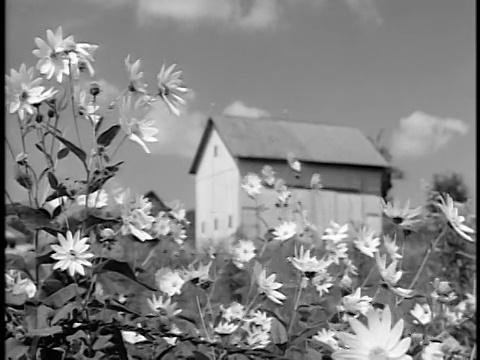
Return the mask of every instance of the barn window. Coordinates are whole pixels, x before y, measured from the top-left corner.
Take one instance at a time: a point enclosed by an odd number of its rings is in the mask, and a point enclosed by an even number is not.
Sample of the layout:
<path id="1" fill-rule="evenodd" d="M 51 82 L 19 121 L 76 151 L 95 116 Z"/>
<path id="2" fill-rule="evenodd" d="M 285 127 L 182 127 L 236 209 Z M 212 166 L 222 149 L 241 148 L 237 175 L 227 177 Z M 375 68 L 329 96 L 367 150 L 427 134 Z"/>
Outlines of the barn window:
<path id="1" fill-rule="evenodd" d="M 214 157 L 217 157 L 218 155 L 218 147 L 216 144 L 214 147 Z"/>
<path id="2" fill-rule="evenodd" d="M 231 228 L 233 227 L 233 219 L 232 215 L 229 215 L 228 218 L 228 227 Z"/>
<path id="3" fill-rule="evenodd" d="M 214 221 L 214 230 L 218 230 L 218 219 L 215 218 Z"/>

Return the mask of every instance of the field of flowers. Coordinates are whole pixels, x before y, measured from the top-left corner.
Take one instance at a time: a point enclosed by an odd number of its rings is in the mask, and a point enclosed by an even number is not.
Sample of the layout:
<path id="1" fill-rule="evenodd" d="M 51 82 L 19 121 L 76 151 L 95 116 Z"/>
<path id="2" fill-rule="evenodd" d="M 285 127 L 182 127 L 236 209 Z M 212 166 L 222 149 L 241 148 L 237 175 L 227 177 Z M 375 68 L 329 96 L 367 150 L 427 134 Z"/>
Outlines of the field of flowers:
<path id="1" fill-rule="evenodd" d="M 186 238 L 186 211 L 178 201 L 170 203 L 167 211 L 155 209 L 147 198 L 128 189 L 112 189 L 107 186 L 123 164 L 114 160 L 118 148 L 129 139 L 149 153 L 148 143 L 157 141 L 155 120 L 149 117 L 149 108 L 158 101 L 178 116 L 188 90 L 176 65 L 160 66 L 155 92 L 149 92 L 138 60 L 125 59 L 126 88 L 109 106 L 101 107 L 96 100 L 102 90 L 94 80 L 94 53 L 99 45 L 76 42 L 73 36 L 64 37 L 62 28 L 47 31 L 47 39 L 35 38 L 37 66 L 12 69 L 6 79 L 8 121 L 19 127 L 23 152 L 15 154 L 7 138 L 7 147 L 16 164 L 15 178 L 28 194 L 28 204 L 15 202 L 7 196 L 6 216 L 14 218 L 36 234 L 34 245 L 6 253 L 5 280 L 6 359 L 232 359 L 373 359 L 476 359 L 476 282 L 474 217 L 468 208 L 453 201 L 449 194 L 433 194 L 431 202 L 416 208 L 394 201 L 380 203 L 385 216 L 384 234 L 376 234 L 363 224 L 338 224 L 332 221 L 324 233 L 320 233 L 285 184 L 270 167 L 265 166 L 261 174 L 247 174 L 242 184 L 243 190 L 260 204 L 263 188 L 276 189 L 281 217 L 261 239 L 238 239 L 197 252 Z M 56 169 L 67 159 L 80 163 L 85 177 L 75 180 L 58 178 Z M 43 155 L 45 164 L 30 163 L 27 148 L 29 140 Z M 86 121 L 91 127 L 91 139 L 81 139 L 77 123 Z M 64 128 L 73 122 L 77 138 L 67 140 Z M 311 187 L 322 192 L 321 174 L 312 176 Z M 301 174 L 301 163 L 292 157 L 288 161 L 292 170 Z"/>

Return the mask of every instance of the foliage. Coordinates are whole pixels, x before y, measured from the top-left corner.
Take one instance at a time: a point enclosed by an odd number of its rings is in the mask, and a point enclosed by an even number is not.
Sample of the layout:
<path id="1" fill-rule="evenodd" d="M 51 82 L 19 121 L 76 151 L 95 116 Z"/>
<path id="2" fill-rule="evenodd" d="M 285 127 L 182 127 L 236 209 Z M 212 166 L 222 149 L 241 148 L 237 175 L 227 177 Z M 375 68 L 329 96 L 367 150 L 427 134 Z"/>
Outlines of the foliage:
<path id="1" fill-rule="evenodd" d="M 6 256 L 5 346 L 7 359 L 228 359 L 232 360 L 259 359 L 379 358 L 383 357 L 430 358 L 429 352 L 435 351 L 445 358 L 471 358 L 475 357 L 476 301 L 469 282 L 461 286 L 447 279 L 447 274 L 424 282 L 428 262 L 444 246 L 469 241 L 471 222 L 458 215 L 458 207 L 448 208 L 450 197 L 437 205 L 442 211 L 431 213 L 422 208 L 413 209 L 393 203 L 383 203 L 383 211 L 390 220 L 391 235 L 374 233 L 364 224 L 332 224 L 321 234 L 281 179 L 276 179 L 272 168 L 264 168 L 262 175 L 248 174 L 241 186 L 258 204 L 257 214 L 263 223 L 261 196 L 266 187 L 277 191 L 279 224 L 269 224 L 267 233 L 256 239 L 237 239 L 232 243 L 213 243 L 203 252 L 197 252 L 187 240 L 188 216 L 180 202 L 166 204 L 124 189 L 108 188 L 109 181 L 116 176 L 123 162 L 114 160 L 117 149 L 128 139 L 149 152 L 147 143 L 154 142 L 157 131 L 151 112 L 152 103 L 163 104 L 173 113 L 178 115 L 187 91 L 175 66 L 161 66 L 155 95 L 149 95 L 138 60 L 132 63 L 128 55 L 125 61 L 128 78 L 127 88 L 108 106 L 97 102 L 101 88 L 92 80 L 95 45 L 75 42 L 73 35 L 64 39 L 61 28 L 47 33 L 47 42 L 36 38 L 37 68 L 43 77 L 35 78 L 35 70 L 24 65 L 6 77 L 7 109 L 19 126 L 22 152 L 16 155 L 7 140 L 16 168 L 15 178 L 28 194 L 28 205 L 11 201 L 6 205 L 6 216 L 13 216 L 35 236 L 34 250 Z M 417 235 L 422 234 L 425 253 L 413 274 L 403 274 L 410 257 L 406 239 Z M 66 159 L 76 162 L 85 175 L 76 181 L 60 177 L 59 166 Z M 67 136 L 65 128 L 72 124 L 77 130 L 79 121 L 91 127 L 91 136 L 84 147 L 78 130 L 76 141 Z M 45 160 L 45 165 L 30 163 L 27 140 L 32 141 Z M 301 163 L 292 156 L 287 160 L 295 174 L 301 173 Z M 388 337 L 389 348 L 379 339 L 364 341 L 372 333 Z M 322 191 L 319 174 L 315 174 L 311 191 Z M 48 80 L 58 82 L 47 91 L 41 83 Z M 107 126 L 117 109 L 119 120 Z M 368 319 L 368 329 L 360 324 Z"/>

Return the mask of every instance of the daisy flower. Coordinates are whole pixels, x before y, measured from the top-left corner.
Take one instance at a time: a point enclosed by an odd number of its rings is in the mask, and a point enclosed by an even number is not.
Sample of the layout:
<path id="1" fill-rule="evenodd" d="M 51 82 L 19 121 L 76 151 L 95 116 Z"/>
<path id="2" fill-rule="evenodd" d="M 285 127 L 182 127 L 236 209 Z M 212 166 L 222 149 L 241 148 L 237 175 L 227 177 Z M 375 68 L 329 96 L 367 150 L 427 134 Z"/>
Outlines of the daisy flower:
<path id="1" fill-rule="evenodd" d="M 75 44 L 72 35 L 65 39 L 63 39 L 62 27 L 60 25 L 54 33 L 49 28 L 47 31 L 47 42 L 38 37 L 35 38 L 35 42 L 38 48 L 31 52 L 39 59 L 35 67 L 43 74 L 45 74 L 47 79 L 51 79 L 54 75 L 58 83 L 62 83 L 63 75 L 70 75 L 69 66 L 69 61 L 65 50 L 72 49 Z"/>
<path id="2" fill-rule="evenodd" d="M 272 317 L 268 317 L 266 313 L 259 310 L 256 311 L 252 313 L 250 313 L 248 317 L 244 319 L 245 323 L 242 327 L 244 330 L 248 331 L 253 328 L 259 328 L 264 331 L 267 332 L 271 331 Z"/>
<path id="3" fill-rule="evenodd" d="M 348 238 L 348 224 L 340 225 L 334 222 L 335 221 L 330 221 L 329 227 L 326 228 L 325 231 L 324 235 L 322 236 L 322 240 L 328 240 L 337 243 L 347 238 Z"/>
<path id="4" fill-rule="evenodd" d="M 128 74 L 129 84 L 128 88 L 130 92 L 139 92 L 143 94 L 147 94 L 147 85 L 143 79 L 144 73 L 140 70 L 141 60 L 139 59 L 132 63 L 130 61 L 130 53 L 125 59 L 125 66 Z"/>
<path id="5" fill-rule="evenodd" d="M 150 231 L 153 225 L 154 217 L 150 215 L 151 207 L 151 203 L 144 196 L 138 196 L 131 202 L 129 188 L 116 200 L 121 204 L 123 204 L 122 213 L 122 223 L 121 229 L 122 235 L 127 235 L 131 234 L 141 241 L 153 240 L 153 237 L 146 231 Z"/>
<path id="6" fill-rule="evenodd" d="M 246 345 L 248 347 L 251 349 L 258 349 L 265 348 L 270 342 L 270 335 L 268 331 L 264 331 L 263 329 L 259 328 L 253 328 L 248 330 L 247 331 L 247 335 L 245 339 Z"/>
<path id="7" fill-rule="evenodd" d="M 432 320 L 432 313 L 430 307 L 427 303 L 421 305 L 417 303 L 416 303 L 414 307 L 410 312 L 410 313 L 415 319 L 413 322 L 417 324 L 420 324 L 424 326 L 431 322 Z"/>
<path id="8" fill-rule="evenodd" d="M 93 77 L 95 72 L 92 64 L 95 60 L 92 54 L 97 50 L 99 46 L 95 44 L 83 43 L 75 43 L 69 48 L 67 48 L 68 52 L 68 56 L 70 60 L 72 74 L 75 79 L 78 79 L 82 73 L 86 73 L 88 71 L 90 77 Z"/>
<path id="9" fill-rule="evenodd" d="M 394 287 L 399 281 L 403 274 L 402 270 L 396 271 L 398 261 L 392 261 L 388 267 L 386 265 L 386 254 L 380 256 L 377 251 L 375 255 L 377 265 L 381 276 L 388 286 Z"/>
<path id="10" fill-rule="evenodd" d="M 154 137 L 158 132 L 158 130 L 155 126 L 155 120 L 146 118 L 149 108 L 144 97 L 141 97 L 134 101 L 132 97 L 129 95 L 123 98 L 119 108 L 120 116 L 120 124 L 129 139 L 139 144 L 143 148 L 146 153 L 151 153 L 145 143 L 148 142 L 158 142 L 158 139 Z"/>
<path id="11" fill-rule="evenodd" d="M 172 303 L 169 296 L 165 301 L 162 296 L 156 297 L 154 293 L 152 297 L 146 300 L 151 310 L 155 313 L 171 318 L 181 313 L 182 311 L 181 309 L 177 309 L 177 303 Z"/>
<path id="12" fill-rule="evenodd" d="M 328 272 L 324 269 L 317 272 L 315 277 L 312 279 L 312 283 L 315 287 L 317 292 L 319 293 L 319 297 L 322 297 L 323 294 L 329 292 L 329 288 L 333 286 L 332 280 L 334 279 L 328 274 Z"/>
<path id="13" fill-rule="evenodd" d="M 414 224 L 421 220 L 417 218 L 422 214 L 422 208 L 421 206 L 411 209 L 410 206 L 410 200 L 407 200 L 403 208 L 398 201 L 389 202 L 385 202 L 382 198 L 381 203 L 384 214 L 391 219 L 392 219 L 393 223 L 399 226 L 409 228 Z"/>
<path id="14" fill-rule="evenodd" d="M 311 178 L 310 185 L 311 188 L 314 189 L 322 189 L 323 187 L 321 183 L 321 178 L 319 174 L 318 173 L 314 173 Z"/>
<path id="15" fill-rule="evenodd" d="M 171 231 L 171 235 L 173 239 L 178 245 L 182 246 L 184 242 L 187 237 L 186 231 L 183 225 L 179 223 L 171 223 L 170 226 Z"/>
<path id="16" fill-rule="evenodd" d="M 262 172 L 263 180 L 263 181 L 266 185 L 271 187 L 274 186 L 275 182 L 275 176 L 274 178 L 275 173 L 272 167 L 268 165 L 265 165 L 262 169 L 261 174 Z"/>
<path id="17" fill-rule="evenodd" d="M 389 236 L 384 234 L 383 238 L 384 242 L 384 246 L 392 261 L 400 260 L 403 256 L 398 253 L 399 248 L 396 244 L 396 234 L 393 239 Z"/>
<path id="18" fill-rule="evenodd" d="M 404 324 L 403 319 L 400 319 L 392 329 L 391 324 L 392 320 L 390 308 L 388 306 L 381 312 L 373 309 L 367 314 L 368 320 L 368 328 L 358 320 L 353 318 L 349 318 L 350 327 L 354 330 L 355 335 L 344 332 L 339 332 L 338 336 L 341 342 L 346 348 L 342 348 L 335 351 L 332 355 L 333 360 L 356 360 L 386 359 L 397 360 L 411 360 L 411 356 L 405 354 L 409 349 L 411 341 L 410 336 L 401 340 Z"/>
<path id="19" fill-rule="evenodd" d="M 248 173 L 243 179 L 241 186 L 251 198 L 255 198 L 256 196 L 261 194 L 262 186 L 260 177 L 256 174 L 252 173 Z"/>
<path id="20" fill-rule="evenodd" d="M 278 304 L 282 304 L 282 301 L 288 298 L 283 294 L 276 290 L 283 286 L 281 283 L 275 282 L 276 274 L 271 274 L 268 278 L 266 275 L 266 270 L 262 269 L 260 273 L 259 273 L 257 277 L 258 291 L 260 294 L 264 294 L 272 301 Z"/>
<path id="21" fill-rule="evenodd" d="M 100 119 L 100 114 L 99 116 L 97 112 L 100 107 L 93 102 L 93 97 L 88 95 L 86 90 L 79 88 L 81 87 L 76 87 L 75 91 L 76 93 L 75 97 L 77 100 L 77 111 L 80 116 L 88 120 L 94 125 L 98 123 Z"/>
<path id="22" fill-rule="evenodd" d="M 287 156 L 287 161 L 290 168 L 296 172 L 300 172 L 301 170 L 301 163 L 295 158 L 293 154 L 289 153 Z"/>
<path id="23" fill-rule="evenodd" d="M 154 221 L 154 223 L 152 227 L 152 231 L 155 236 L 155 237 L 166 236 L 171 232 L 171 228 L 170 224 L 171 222 L 170 218 L 166 215 L 166 213 L 161 211 L 157 216 Z"/>
<path id="24" fill-rule="evenodd" d="M 458 214 L 458 209 L 455 205 L 453 200 L 450 195 L 446 194 L 445 193 L 444 197 L 440 196 L 437 205 L 443 213 L 449 224 L 461 237 L 469 241 L 474 241 L 472 237 L 468 234 L 476 233 L 473 229 L 465 225 L 465 217 Z"/>
<path id="25" fill-rule="evenodd" d="M 108 195 L 106 191 L 102 189 L 95 192 L 89 194 L 88 199 L 88 207 L 91 208 L 97 208 L 99 209 L 104 207 L 108 205 Z M 83 206 L 86 204 L 86 195 L 79 195 L 76 200 L 76 204 Z"/>
<path id="26" fill-rule="evenodd" d="M 421 359 L 424 360 L 441 360 L 445 359 L 445 355 L 446 355 L 443 350 L 444 343 L 440 342 L 429 342 L 429 343 L 423 350 L 421 354 Z"/>
<path id="27" fill-rule="evenodd" d="M 195 285 L 200 284 L 198 285 L 213 281 L 210 279 L 209 272 L 212 264 L 211 260 L 207 265 L 203 265 L 199 262 L 197 270 L 193 264 L 189 264 L 187 269 L 184 269 L 183 274 L 183 278 L 185 282 L 191 281 Z"/>
<path id="28" fill-rule="evenodd" d="M 288 222 L 286 221 L 276 227 L 272 233 L 274 235 L 274 239 L 277 240 L 281 241 L 285 241 L 295 236 L 296 232 L 296 223 L 292 222 Z"/>
<path id="29" fill-rule="evenodd" d="M 245 307 L 241 304 L 237 302 L 232 302 L 230 306 L 227 308 L 223 307 L 223 305 L 220 305 L 220 310 L 221 308 L 223 318 L 229 322 L 236 320 L 241 320 L 245 315 Z"/>
<path id="30" fill-rule="evenodd" d="M 431 294 L 431 297 L 436 301 L 438 301 L 444 303 L 449 303 L 457 298 L 457 296 L 454 289 L 448 281 L 441 281 L 437 278 L 435 278 L 433 284 L 432 283 L 434 290 Z"/>
<path id="31" fill-rule="evenodd" d="M 294 267 L 301 272 L 308 278 L 312 278 L 318 273 L 316 272 L 325 271 L 327 267 L 332 263 L 329 261 L 320 260 L 315 257 L 310 255 L 310 250 L 303 251 L 305 250 L 302 244 L 299 251 L 295 245 L 294 252 L 294 257 L 288 257 L 287 261 L 291 262 Z"/>
<path id="32" fill-rule="evenodd" d="M 334 331 L 323 328 L 322 330 L 312 337 L 313 339 L 329 346 L 334 350 L 340 349 L 339 348 L 338 340 L 336 338 L 336 334 Z"/>
<path id="33" fill-rule="evenodd" d="M 39 85 L 43 80 L 40 78 L 34 78 L 34 67 L 26 68 L 25 64 L 22 64 L 18 72 L 12 68 L 10 71 L 10 76 L 5 76 L 6 85 L 5 90 L 10 115 L 11 114 L 17 113 L 22 121 L 27 113 L 31 115 L 35 113 L 34 107 L 33 105 L 38 104 L 56 94 L 58 91 L 51 88 L 45 92 L 45 87 Z"/>
<path id="34" fill-rule="evenodd" d="M 9 269 L 5 274 L 5 291 L 10 292 L 14 295 L 19 295 L 26 294 L 27 298 L 31 298 L 35 295 L 36 291 L 36 287 L 32 280 L 28 278 L 22 278 L 21 271 L 13 269 Z"/>
<path id="35" fill-rule="evenodd" d="M 92 263 L 88 260 L 94 256 L 92 253 L 87 252 L 89 246 L 87 243 L 88 237 L 81 238 L 81 232 L 77 231 L 73 237 L 71 232 L 67 230 L 66 237 L 60 233 L 58 233 L 57 237 L 61 245 L 51 245 L 51 248 L 56 252 L 50 256 L 58 262 L 53 267 L 53 269 L 60 269 L 64 271 L 68 269 L 69 274 L 73 277 L 77 273 L 83 276 L 85 275 L 84 266 L 91 267 Z"/>
<path id="36" fill-rule="evenodd" d="M 252 260 L 256 255 L 255 251 L 256 251 L 255 245 L 254 245 L 253 241 L 249 240 L 239 240 L 237 244 L 233 248 L 231 252 L 232 254 L 232 259 L 235 265 L 240 268 L 243 268 L 244 264 Z"/>
<path id="37" fill-rule="evenodd" d="M 373 258 L 374 253 L 378 252 L 378 248 L 380 244 L 380 238 L 376 236 L 375 231 L 370 230 L 368 227 L 364 226 L 357 235 L 357 237 L 354 241 L 354 243 L 358 250 L 359 250 L 368 257 Z"/>
<path id="38" fill-rule="evenodd" d="M 229 335 L 233 333 L 239 326 L 240 325 L 228 322 L 221 321 L 214 329 L 214 332 L 220 335 Z"/>
<path id="39" fill-rule="evenodd" d="M 121 332 L 123 340 L 124 341 L 130 344 L 138 344 L 136 343 L 147 341 L 147 338 L 140 334 L 135 331 L 131 331 L 123 330 Z"/>
<path id="40" fill-rule="evenodd" d="M 180 201 L 176 200 L 168 204 L 170 208 L 169 213 L 171 215 L 178 221 L 186 221 L 186 210 L 184 206 Z"/>
<path id="41" fill-rule="evenodd" d="M 349 295 L 342 297 L 340 303 L 337 307 L 338 311 L 342 311 L 355 314 L 361 314 L 366 315 L 368 311 L 372 308 L 372 298 L 365 295 L 361 297 L 361 289 L 359 286 L 355 291 L 355 292 Z"/>
<path id="42" fill-rule="evenodd" d="M 174 336 L 172 337 L 162 337 L 162 339 L 166 341 L 169 346 L 173 346 L 176 345 L 178 338 L 179 337 Z M 171 334 L 178 335 L 182 334 L 182 332 L 178 326 L 174 323 L 171 325 L 170 332 Z"/>
<path id="43" fill-rule="evenodd" d="M 180 115 L 179 105 L 185 105 L 186 103 L 184 98 L 188 90 L 184 84 L 183 80 L 180 78 L 183 71 L 174 71 L 176 64 L 172 65 L 166 69 L 164 63 L 161 69 L 157 76 L 158 86 L 159 90 L 158 94 L 165 103 L 172 113 L 179 117 Z"/>
<path id="44" fill-rule="evenodd" d="M 347 251 L 348 253 L 348 248 L 346 243 L 344 242 L 327 241 L 325 248 L 328 260 L 333 262 L 338 265 L 340 263 L 340 259 L 346 259 L 348 256 Z"/>
<path id="45" fill-rule="evenodd" d="M 176 294 L 181 294 L 181 290 L 185 282 L 181 275 L 177 271 L 173 271 L 167 268 L 162 268 L 157 271 L 155 277 L 161 291 L 165 293 L 171 297 Z"/>

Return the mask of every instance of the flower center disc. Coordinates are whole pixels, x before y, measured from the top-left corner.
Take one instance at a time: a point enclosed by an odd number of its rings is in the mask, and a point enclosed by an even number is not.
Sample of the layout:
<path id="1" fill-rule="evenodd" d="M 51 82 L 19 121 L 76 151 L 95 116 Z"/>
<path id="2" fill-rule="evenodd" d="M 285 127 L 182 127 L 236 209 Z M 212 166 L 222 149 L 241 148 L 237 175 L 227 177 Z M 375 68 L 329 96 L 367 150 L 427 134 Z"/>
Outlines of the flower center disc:
<path id="1" fill-rule="evenodd" d="M 368 358 L 370 360 L 388 360 L 388 357 L 384 349 L 378 347 L 374 347 L 370 352 Z"/>

